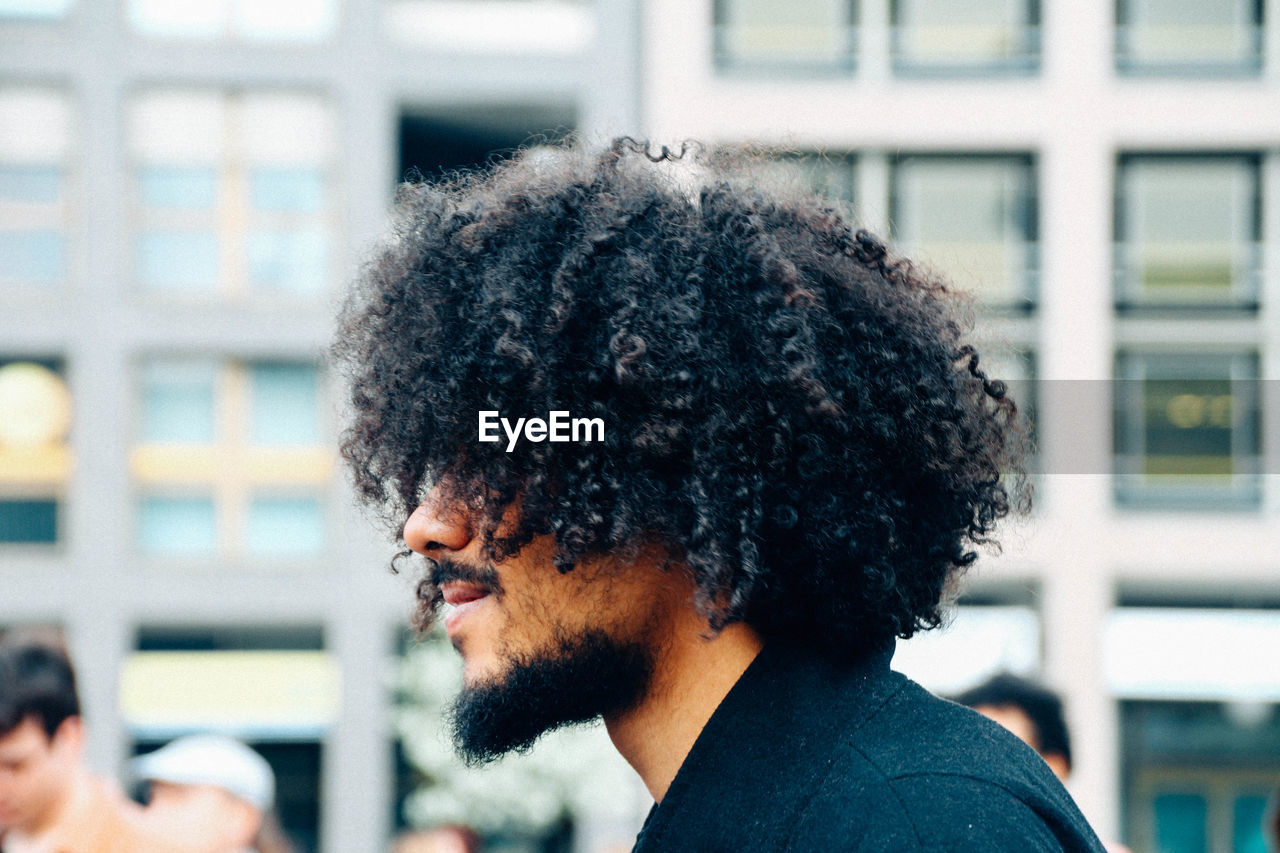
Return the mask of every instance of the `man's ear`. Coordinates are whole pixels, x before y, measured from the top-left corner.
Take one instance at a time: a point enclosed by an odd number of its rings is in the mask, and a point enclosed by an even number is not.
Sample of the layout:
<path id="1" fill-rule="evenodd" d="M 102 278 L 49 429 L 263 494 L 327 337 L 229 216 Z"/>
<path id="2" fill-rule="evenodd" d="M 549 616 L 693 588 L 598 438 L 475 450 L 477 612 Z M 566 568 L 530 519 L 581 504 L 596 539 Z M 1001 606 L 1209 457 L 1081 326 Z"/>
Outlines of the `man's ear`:
<path id="1" fill-rule="evenodd" d="M 1042 754 L 1043 759 L 1060 781 L 1065 781 L 1070 773 L 1070 766 L 1067 760 L 1063 754 L 1056 752 L 1050 752 Z"/>
<path id="2" fill-rule="evenodd" d="M 56 729 L 51 740 L 51 748 L 67 751 L 77 756 L 83 752 L 83 744 L 84 732 L 82 719 L 78 716 L 69 716 L 62 721 Z"/>
<path id="3" fill-rule="evenodd" d="M 229 816 L 235 829 L 234 836 L 239 844 L 248 847 L 254 843 L 263 822 L 263 813 L 249 803 L 236 797 L 228 795 L 232 803 Z"/>

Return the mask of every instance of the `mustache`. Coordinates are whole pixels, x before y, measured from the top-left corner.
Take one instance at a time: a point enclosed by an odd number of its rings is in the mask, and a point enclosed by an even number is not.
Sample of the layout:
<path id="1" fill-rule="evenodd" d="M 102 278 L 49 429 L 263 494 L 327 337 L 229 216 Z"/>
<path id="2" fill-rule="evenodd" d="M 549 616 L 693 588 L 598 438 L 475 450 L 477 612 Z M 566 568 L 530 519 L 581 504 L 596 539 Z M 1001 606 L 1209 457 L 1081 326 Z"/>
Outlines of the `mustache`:
<path id="1" fill-rule="evenodd" d="M 497 571 L 490 567 L 478 567 L 445 558 L 431 561 L 426 578 L 429 583 L 437 588 L 451 581 L 458 581 L 483 587 L 496 592 L 502 592 Z"/>

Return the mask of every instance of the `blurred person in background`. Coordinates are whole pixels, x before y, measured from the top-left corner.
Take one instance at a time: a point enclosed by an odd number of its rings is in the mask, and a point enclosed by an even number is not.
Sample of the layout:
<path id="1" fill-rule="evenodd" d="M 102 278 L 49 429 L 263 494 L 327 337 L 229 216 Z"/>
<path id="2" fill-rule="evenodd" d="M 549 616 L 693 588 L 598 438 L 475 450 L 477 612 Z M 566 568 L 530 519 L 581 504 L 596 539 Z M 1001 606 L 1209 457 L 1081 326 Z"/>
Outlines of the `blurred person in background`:
<path id="1" fill-rule="evenodd" d="M 1019 479 L 1024 431 L 1004 385 L 988 379 L 966 337 L 960 304 L 947 286 L 890 254 L 881 239 L 853 228 L 835 204 L 792 187 L 761 188 L 763 164 L 691 145 L 676 153 L 621 138 L 602 150 L 585 144 L 530 150 L 483 173 L 401 188 L 395 232 L 351 296 L 335 350 L 350 369 L 353 420 L 342 446 L 360 492 L 423 563 L 419 624 L 447 605 L 444 628 L 463 659 L 463 688 L 452 714 L 455 745 L 474 763 L 528 747 L 547 730 L 602 718 L 614 745 L 640 776 L 656 802 L 636 842 L 636 851 L 1035 850 L 1102 851 L 1062 784 L 1014 736 L 982 716 L 933 696 L 889 667 L 896 640 L 941 623 L 940 599 L 1018 501 L 1005 484 Z"/>
<path id="2" fill-rule="evenodd" d="M 145 829 L 138 807 L 126 799 L 115 782 L 96 777 L 83 765 L 84 730 L 73 667 L 64 650 L 48 644 L 15 638 L 0 641 L 0 849 L 4 853 L 47 852 L 66 853 L 177 853 L 185 848 Z"/>
<path id="3" fill-rule="evenodd" d="M 1029 746 L 1040 756 L 1059 779 L 1065 782 L 1071 773 L 1072 761 L 1071 743 L 1062 700 L 1058 694 L 1041 684 L 1009 673 L 999 673 L 986 681 L 958 695 L 954 700 L 973 709 L 1003 726 Z M 1118 842 L 1103 841 L 1108 853 L 1129 853 L 1128 848 Z"/>
<path id="4" fill-rule="evenodd" d="M 265 758 L 242 742 L 222 735 L 202 734 L 177 738 L 159 749 L 133 759 L 134 776 L 148 784 L 149 796 L 144 816 L 149 826 L 157 833 L 180 842 L 200 853 L 285 853 L 292 850 L 272 811 L 275 789 L 274 773 Z"/>
<path id="5" fill-rule="evenodd" d="M 465 825 L 455 824 L 444 824 L 432 828 L 404 833 L 397 837 L 392 847 L 392 853 L 479 853 L 482 849 L 481 839 L 475 831 Z"/>
<path id="6" fill-rule="evenodd" d="M 956 701 L 999 723 L 1035 750 L 1059 779 L 1065 781 L 1071 772 L 1071 747 L 1061 699 L 1055 692 L 1036 682 L 1008 673 L 1001 673 L 955 697 Z"/>

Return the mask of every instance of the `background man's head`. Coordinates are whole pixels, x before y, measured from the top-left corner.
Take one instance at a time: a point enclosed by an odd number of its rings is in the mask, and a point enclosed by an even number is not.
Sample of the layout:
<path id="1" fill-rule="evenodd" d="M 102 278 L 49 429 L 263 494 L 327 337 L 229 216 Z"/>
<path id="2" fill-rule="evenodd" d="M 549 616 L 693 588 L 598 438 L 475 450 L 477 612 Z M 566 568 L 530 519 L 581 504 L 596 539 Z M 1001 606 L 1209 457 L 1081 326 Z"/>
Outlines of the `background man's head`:
<path id="1" fill-rule="evenodd" d="M 622 139 L 604 151 L 583 147 L 530 151 L 483 174 L 401 189 L 395 237 L 371 266 L 347 307 L 336 348 L 351 373 L 355 417 L 342 448 L 362 494 L 403 537 L 433 568 L 420 588 L 425 622 L 443 601 L 442 587 L 470 614 L 454 637 L 467 661 L 471 688 L 500 687 L 532 666 L 597 649 L 600 633 L 626 655 L 655 647 L 654 575 L 698 609 L 704 631 L 744 623 L 767 641 L 792 642 L 843 659 L 938 623 L 942 592 L 1011 507 L 1004 474 L 1017 471 L 1020 436 L 1011 399 L 985 375 L 963 335 L 960 306 L 942 282 L 890 255 L 879 239 L 854 229 L 832 203 L 788 188 L 761 190 L 762 171 L 750 160 L 692 149 L 679 158 Z M 479 442 L 480 411 L 495 411 L 513 420 L 560 411 L 605 422 L 601 442 Z M 633 700 L 635 692 L 601 680 L 604 705 Z M 574 714 L 607 713 L 576 695 Z M 552 690 L 532 707 L 558 715 Z M 651 668 L 641 659 L 631 670 L 641 682 Z"/>
<path id="2" fill-rule="evenodd" d="M 1065 780 L 1071 770 L 1071 752 L 1069 734 L 1064 715 L 1062 701 L 1056 693 L 1037 683 L 1011 674 L 999 674 L 956 697 L 956 701 L 974 709 L 1004 726 L 1037 751 L 1059 778 Z"/>
<path id="3" fill-rule="evenodd" d="M 403 834 L 396 839 L 391 853 L 478 853 L 482 849 L 481 840 L 475 831 L 466 826 L 457 824 L 446 824 Z"/>
<path id="4" fill-rule="evenodd" d="M 154 831 L 184 845 L 206 853 L 231 853 L 250 847 L 274 798 L 274 774 L 265 759 L 251 748 L 234 739 L 217 735 L 193 735 L 177 739 L 155 751 L 134 759 L 134 774 L 150 784 L 146 820 Z"/>
<path id="5" fill-rule="evenodd" d="M 82 728 L 73 667 L 64 651 L 51 645 L 20 640 L 0 641 L 0 829 L 14 829 L 31 834 L 43 829 L 70 795 L 82 757 Z"/>

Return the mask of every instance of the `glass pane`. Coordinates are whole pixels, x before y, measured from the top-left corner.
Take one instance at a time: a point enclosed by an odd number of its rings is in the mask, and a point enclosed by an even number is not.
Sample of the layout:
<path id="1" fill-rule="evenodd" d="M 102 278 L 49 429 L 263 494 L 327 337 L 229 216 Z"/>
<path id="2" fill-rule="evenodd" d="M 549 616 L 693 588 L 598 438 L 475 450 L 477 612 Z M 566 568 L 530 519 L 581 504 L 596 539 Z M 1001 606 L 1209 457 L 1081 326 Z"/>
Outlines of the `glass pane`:
<path id="1" fill-rule="evenodd" d="M 994 2 L 974 3 L 969 0 L 900 0 L 894 5 L 897 58 L 908 63 L 955 65 L 997 65 L 1024 58 L 1034 51 L 1035 39 L 1031 29 L 1031 9 L 1027 0 L 998 0 Z"/>
<path id="2" fill-rule="evenodd" d="M 143 372 L 143 405 L 141 442 L 167 442 L 212 443 L 215 438 L 215 366 L 209 363 L 191 362 L 161 362 L 146 365 Z"/>
<path id="3" fill-rule="evenodd" d="M 159 208 L 202 209 L 213 208 L 216 202 L 217 179 L 214 169 L 206 167 L 147 167 L 142 170 L 140 175 L 142 204 Z"/>
<path id="4" fill-rule="evenodd" d="M 73 4 L 73 0 L 0 0 L 0 18 L 8 18 L 42 20 L 54 20 L 65 16 Z"/>
<path id="5" fill-rule="evenodd" d="M 252 206 L 258 210 L 309 213 L 317 212 L 322 208 L 324 193 L 324 180 L 319 170 L 302 168 L 260 168 L 252 171 L 250 178 L 250 196 Z"/>
<path id="6" fill-rule="evenodd" d="M 1266 796 L 1247 795 L 1236 797 L 1233 807 L 1233 853 L 1268 853 L 1267 844 L 1263 834 L 1263 822 L 1266 814 L 1267 800 Z"/>
<path id="7" fill-rule="evenodd" d="M 252 500 L 249 513 L 246 548 L 250 553 L 258 555 L 312 555 L 323 550 L 325 528 L 319 500 L 304 498 L 275 498 L 257 497 Z"/>
<path id="8" fill-rule="evenodd" d="M 209 498 L 173 498 L 149 497 L 142 500 L 139 509 L 138 546 L 146 554 L 193 556 L 214 554 L 217 546 L 216 518 L 213 500 Z"/>
<path id="9" fill-rule="evenodd" d="M 1207 804 L 1202 796 L 1190 794 L 1167 794 L 1156 797 L 1153 804 L 1156 826 L 1157 849 L 1163 853 L 1205 853 L 1207 849 Z"/>
<path id="10" fill-rule="evenodd" d="M 1141 302 L 1178 303 L 1235 302 L 1253 299 L 1256 285 L 1258 224 L 1255 212 L 1259 189 L 1256 162 L 1249 158 L 1133 158 L 1122 165 L 1125 206 L 1122 265 L 1127 272 L 1125 296 Z"/>
<path id="11" fill-rule="evenodd" d="M 852 61 L 852 24 L 849 0 L 808 0 L 801 2 L 786 0 L 723 0 L 716 7 L 723 17 L 717 21 L 719 59 L 730 64 L 789 65 L 804 67 L 848 67 Z"/>
<path id="12" fill-rule="evenodd" d="M 214 37 L 222 33 L 226 14 L 226 0 L 187 0 L 183 3 L 170 0 L 129 0 L 128 11 L 130 21 L 134 28 L 147 35 L 158 36 Z"/>
<path id="13" fill-rule="evenodd" d="M 0 231 L 0 281 L 46 285 L 56 283 L 64 279 L 64 243 L 62 234 L 53 230 L 25 230 L 21 231 Z"/>
<path id="14" fill-rule="evenodd" d="M 1229 477 L 1233 472 L 1232 442 L 1233 436 L 1233 409 L 1232 384 L 1229 379 L 1207 380 L 1190 380 L 1147 379 L 1143 382 L 1145 449 L 1143 472 L 1148 475 L 1205 476 Z"/>
<path id="15" fill-rule="evenodd" d="M 218 276 L 218 248 L 216 235 L 205 231 L 147 231 L 141 235 L 139 245 L 139 277 L 143 284 L 154 289 L 207 291 L 215 289 Z"/>
<path id="16" fill-rule="evenodd" d="M 1126 353 L 1119 356 L 1116 395 L 1117 486 L 1121 499 L 1134 498 L 1144 502 L 1186 506 L 1223 505 L 1224 500 L 1253 507 L 1259 498 L 1259 393 L 1256 358 L 1253 354 L 1188 356 Z"/>
<path id="17" fill-rule="evenodd" d="M 1253 0 L 1126 0 L 1121 8 L 1126 12 L 1121 31 L 1120 58 L 1127 63 L 1139 66 L 1213 66 L 1248 67 L 1260 61 L 1260 33 Z"/>
<path id="18" fill-rule="evenodd" d="M 0 543 L 53 543 L 57 541 L 57 502 L 53 500 L 0 500 Z"/>
<path id="19" fill-rule="evenodd" d="M 1029 163 L 1019 160 L 967 160 L 963 158 L 911 158 L 899 164 L 895 180 L 894 217 L 898 238 L 908 252 L 933 266 L 960 288 L 973 290 L 992 303 L 1010 302 L 1029 294 L 1029 279 L 1033 265 L 1032 246 L 1034 206 L 1031 196 Z"/>
<path id="20" fill-rule="evenodd" d="M 246 36 L 253 39 L 270 40 L 316 40 L 327 36 L 334 28 L 336 17 L 336 0 L 277 0 L 267 3 L 256 0 L 232 0 L 238 28 Z"/>
<path id="21" fill-rule="evenodd" d="M 255 286 L 263 290 L 302 294 L 319 292 L 325 288 L 327 259 L 325 234 L 321 229 L 312 227 L 290 230 L 258 229 L 249 235 L 247 246 L 250 279 Z"/>
<path id="22" fill-rule="evenodd" d="M 57 204 L 61 197 L 61 171 L 59 167 L 50 165 L 20 165 L 0 164 L 0 201 L 18 202 L 28 204 Z"/>
<path id="23" fill-rule="evenodd" d="M 318 421 L 319 401 L 318 376 L 316 368 L 308 365 L 274 364 L 262 364 L 251 367 L 251 439 L 254 444 L 286 445 L 317 444 L 320 438 Z"/>

